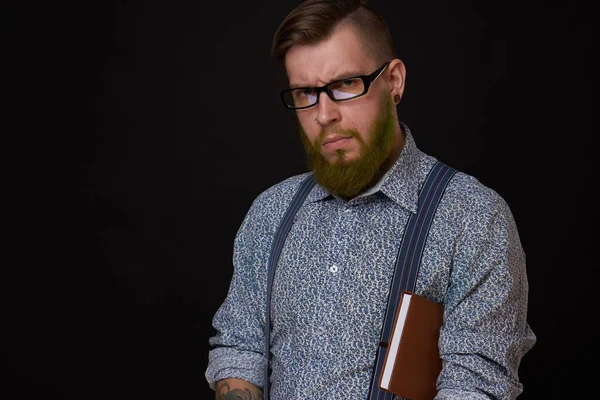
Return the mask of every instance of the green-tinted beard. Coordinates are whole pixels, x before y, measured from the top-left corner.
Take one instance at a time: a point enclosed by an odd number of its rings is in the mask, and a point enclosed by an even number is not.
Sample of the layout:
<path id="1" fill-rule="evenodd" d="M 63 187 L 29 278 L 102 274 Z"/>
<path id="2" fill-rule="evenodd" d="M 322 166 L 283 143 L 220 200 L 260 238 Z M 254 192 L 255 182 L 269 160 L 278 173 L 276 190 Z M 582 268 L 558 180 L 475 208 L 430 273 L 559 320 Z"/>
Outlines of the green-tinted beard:
<path id="1" fill-rule="evenodd" d="M 391 153 L 396 123 L 392 110 L 393 104 L 387 95 L 382 110 L 372 129 L 370 137 L 370 143 L 366 143 L 354 128 L 338 132 L 345 135 L 351 135 L 360 142 L 360 157 L 355 160 L 345 160 L 345 151 L 341 149 L 337 151 L 338 159 L 331 163 L 326 160 L 319 151 L 325 132 L 321 132 L 314 145 L 310 143 L 300 124 L 301 139 L 306 150 L 308 166 L 313 172 L 318 183 L 333 194 L 345 198 L 352 198 L 374 184 L 383 174 L 382 167 L 389 157 Z"/>

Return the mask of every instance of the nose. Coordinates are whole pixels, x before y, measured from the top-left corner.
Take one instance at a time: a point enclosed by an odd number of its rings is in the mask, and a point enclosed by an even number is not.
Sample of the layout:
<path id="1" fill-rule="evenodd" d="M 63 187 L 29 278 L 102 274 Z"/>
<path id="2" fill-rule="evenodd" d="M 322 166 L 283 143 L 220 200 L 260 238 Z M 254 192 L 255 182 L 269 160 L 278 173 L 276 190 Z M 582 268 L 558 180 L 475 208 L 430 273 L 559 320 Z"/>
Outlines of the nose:
<path id="1" fill-rule="evenodd" d="M 341 115 L 337 103 L 332 100 L 324 91 L 319 94 L 319 103 L 315 106 L 317 109 L 317 114 L 315 120 L 319 125 L 323 126 L 330 125 L 334 123 L 339 122 Z"/>

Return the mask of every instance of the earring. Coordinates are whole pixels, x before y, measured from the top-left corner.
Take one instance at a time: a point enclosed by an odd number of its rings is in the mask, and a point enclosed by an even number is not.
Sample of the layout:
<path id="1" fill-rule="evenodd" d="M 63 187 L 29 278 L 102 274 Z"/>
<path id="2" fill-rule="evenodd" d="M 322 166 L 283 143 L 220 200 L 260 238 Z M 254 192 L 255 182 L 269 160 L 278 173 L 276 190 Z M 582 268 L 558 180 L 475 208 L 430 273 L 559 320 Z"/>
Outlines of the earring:
<path id="1" fill-rule="evenodd" d="M 396 105 L 397 104 L 400 102 L 400 95 L 396 94 L 397 95 L 394 95 L 393 99 Z"/>

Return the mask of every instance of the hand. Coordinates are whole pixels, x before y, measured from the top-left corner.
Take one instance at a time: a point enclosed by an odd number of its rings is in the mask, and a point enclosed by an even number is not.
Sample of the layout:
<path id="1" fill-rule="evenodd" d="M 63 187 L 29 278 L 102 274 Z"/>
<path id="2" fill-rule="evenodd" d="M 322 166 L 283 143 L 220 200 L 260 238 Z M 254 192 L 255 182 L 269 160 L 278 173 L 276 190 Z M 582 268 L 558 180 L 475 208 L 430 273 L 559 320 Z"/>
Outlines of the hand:
<path id="1" fill-rule="evenodd" d="M 218 400 L 257 400 L 262 399 L 262 394 L 259 398 L 256 393 L 252 393 L 247 389 L 234 389 L 222 395 Z"/>
<path id="2" fill-rule="evenodd" d="M 263 400 L 263 393 L 259 388 L 248 382 L 240 379 L 231 378 L 229 379 L 224 379 L 216 383 L 216 400 Z"/>

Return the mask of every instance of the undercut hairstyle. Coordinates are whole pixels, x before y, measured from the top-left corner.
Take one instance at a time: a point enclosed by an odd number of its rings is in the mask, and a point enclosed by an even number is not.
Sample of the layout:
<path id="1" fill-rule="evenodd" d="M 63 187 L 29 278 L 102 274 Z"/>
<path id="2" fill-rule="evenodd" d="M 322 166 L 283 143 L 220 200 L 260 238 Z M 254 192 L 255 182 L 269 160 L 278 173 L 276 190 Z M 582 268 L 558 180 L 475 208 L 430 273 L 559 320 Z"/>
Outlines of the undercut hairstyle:
<path id="1" fill-rule="evenodd" d="M 364 49 L 369 56 L 379 63 L 392 60 L 396 57 L 395 47 L 386 21 L 369 6 L 366 0 L 305 0 L 286 16 L 276 31 L 274 37 L 271 52 L 272 57 L 277 61 L 283 61 L 288 50 L 296 44 L 309 45 L 316 44 L 330 38 L 336 28 L 343 25 L 348 25 L 352 27 L 361 39 Z"/>

